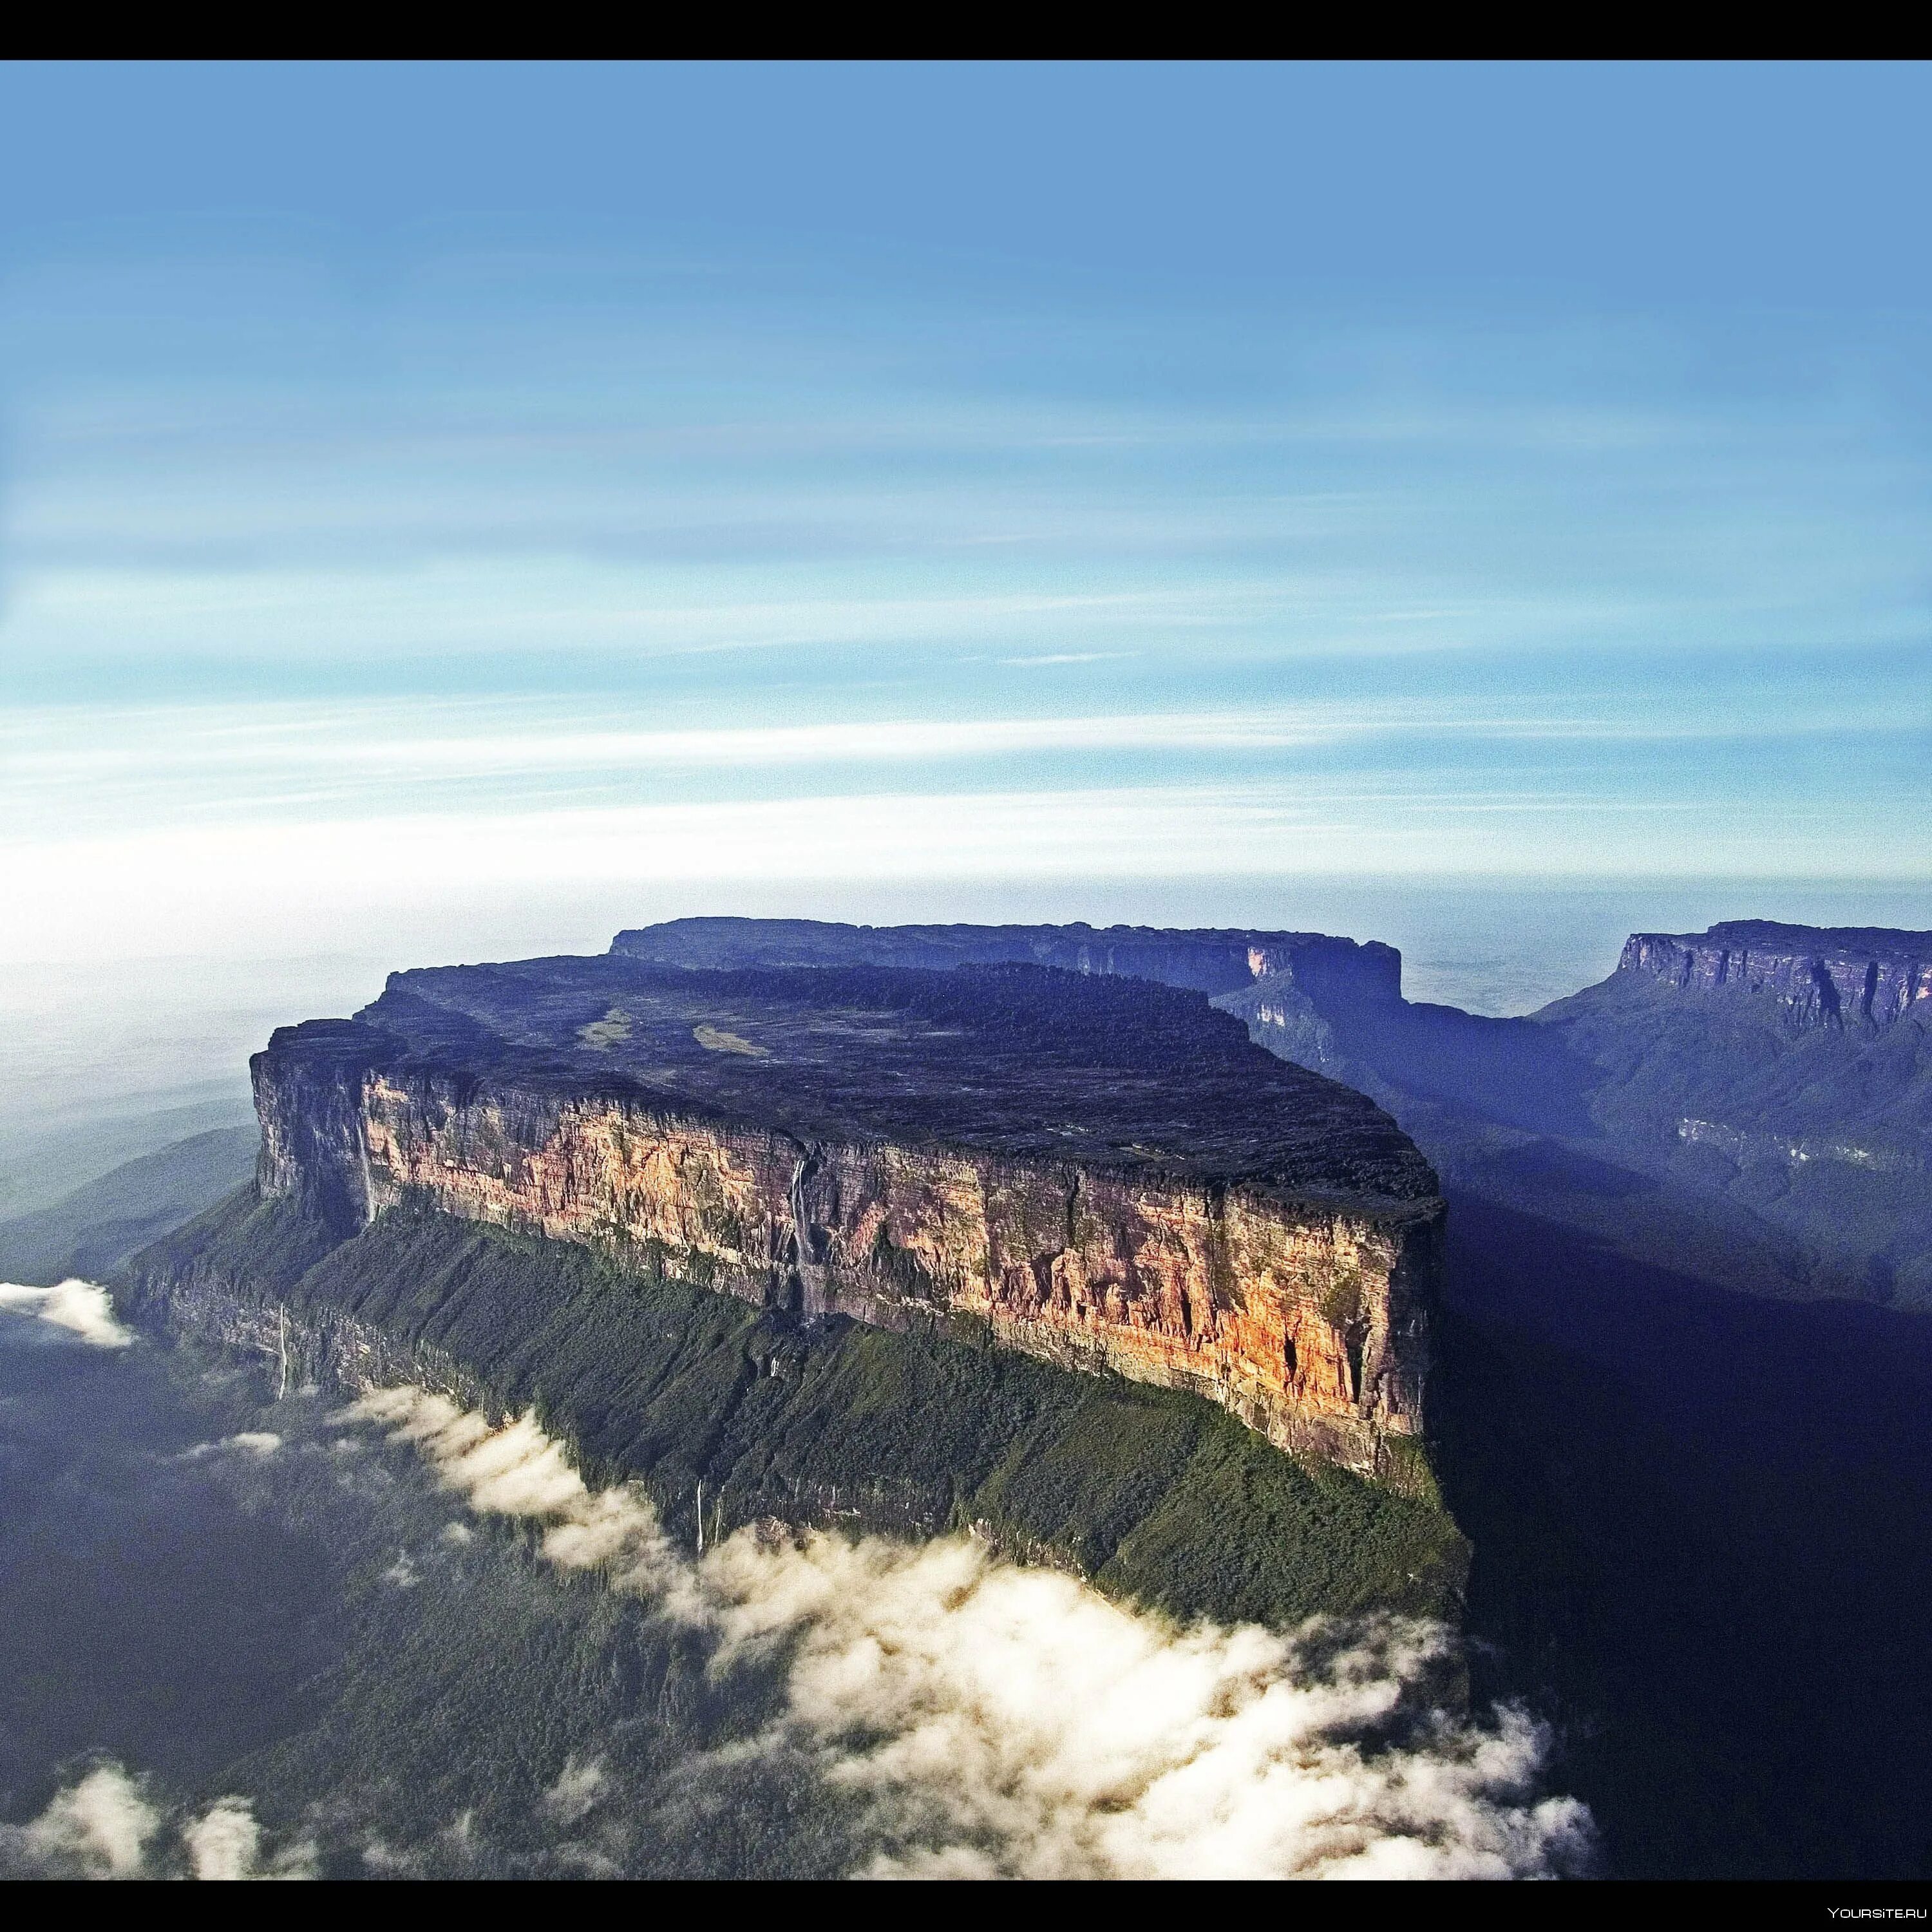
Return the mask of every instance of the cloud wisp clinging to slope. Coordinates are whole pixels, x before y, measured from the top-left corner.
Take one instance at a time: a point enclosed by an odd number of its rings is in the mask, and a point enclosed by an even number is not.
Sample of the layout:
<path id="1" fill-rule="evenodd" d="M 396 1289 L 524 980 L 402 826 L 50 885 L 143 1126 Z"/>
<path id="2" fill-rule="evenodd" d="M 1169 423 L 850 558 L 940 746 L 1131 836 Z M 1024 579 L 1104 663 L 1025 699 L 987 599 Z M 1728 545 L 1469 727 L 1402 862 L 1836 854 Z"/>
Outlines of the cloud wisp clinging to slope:
<path id="1" fill-rule="evenodd" d="M 106 1289 L 76 1278 L 70 1278 L 50 1288 L 0 1282 L 0 1310 L 35 1317 L 58 1328 L 70 1331 L 86 1342 L 100 1348 L 118 1348 L 129 1347 L 135 1337 L 116 1318 Z"/>
<path id="2" fill-rule="evenodd" d="M 155 1800 L 146 1782 L 110 1760 L 98 1764 L 56 1793 L 39 1815 L 24 1826 L 0 1826 L 0 1875 L 118 1879 L 190 1876 L 205 1880 L 308 1878 L 315 1875 L 315 1848 L 304 1838 L 270 1846 L 247 1798 L 220 1797 L 198 1815 L 169 1810 Z"/>
<path id="3" fill-rule="evenodd" d="M 562 1567 L 595 1571 L 712 1637 L 714 1676 L 749 1658 L 783 1658 L 788 1688 L 778 1733 L 815 1753 L 824 1776 L 868 1804 L 873 1874 L 1058 1876 L 1492 1876 L 1540 1875 L 1576 1868 L 1588 1853 L 1588 1816 L 1574 1800 L 1536 1796 L 1547 1741 L 1520 1712 L 1481 1725 L 1429 1706 L 1425 1685 L 1448 1640 L 1437 1627 L 1394 1621 L 1287 1636 L 1252 1627 L 1178 1628 L 1112 1603 L 1067 1576 L 1011 1565 L 964 1538 L 920 1544 L 738 1532 L 699 1561 L 672 1546 L 647 1498 L 631 1487 L 592 1492 L 530 1417 L 498 1428 L 441 1396 L 406 1388 L 372 1391 L 344 1414 L 413 1444 L 472 1508 L 541 1524 L 542 1554 Z"/>

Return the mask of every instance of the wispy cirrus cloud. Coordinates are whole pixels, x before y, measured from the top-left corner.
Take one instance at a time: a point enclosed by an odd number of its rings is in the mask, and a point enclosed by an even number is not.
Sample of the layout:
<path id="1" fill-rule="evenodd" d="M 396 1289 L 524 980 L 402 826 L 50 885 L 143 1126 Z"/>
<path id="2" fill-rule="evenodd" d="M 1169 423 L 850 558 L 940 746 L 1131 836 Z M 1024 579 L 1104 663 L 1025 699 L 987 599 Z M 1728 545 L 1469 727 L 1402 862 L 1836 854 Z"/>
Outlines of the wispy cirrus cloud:
<path id="1" fill-rule="evenodd" d="M 734 771 L 880 764 L 944 766 L 1028 753 L 1168 752 L 1237 754 L 1393 741 L 1647 746 L 1856 734 L 1882 738 L 1932 729 L 1932 716 L 1888 694 L 1820 681 L 1810 702 L 1797 709 L 1754 680 L 1718 716 L 1689 713 L 1674 691 L 1606 688 L 1536 694 L 1440 692 L 1263 700 L 1236 708 L 942 716 L 928 714 L 667 726 L 608 704 L 592 724 L 580 706 L 539 699 L 362 701 L 334 704 L 18 708 L 0 726 L 5 764 L 0 784 L 19 795 L 16 823 L 31 813 L 32 791 L 67 782 L 94 787 L 117 776 L 146 786 L 184 775 L 214 781 L 242 772 L 435 778 L 671 769 Z M 1082 654 L 1060 654 L 1040 663 L 1084 662 Z"/>

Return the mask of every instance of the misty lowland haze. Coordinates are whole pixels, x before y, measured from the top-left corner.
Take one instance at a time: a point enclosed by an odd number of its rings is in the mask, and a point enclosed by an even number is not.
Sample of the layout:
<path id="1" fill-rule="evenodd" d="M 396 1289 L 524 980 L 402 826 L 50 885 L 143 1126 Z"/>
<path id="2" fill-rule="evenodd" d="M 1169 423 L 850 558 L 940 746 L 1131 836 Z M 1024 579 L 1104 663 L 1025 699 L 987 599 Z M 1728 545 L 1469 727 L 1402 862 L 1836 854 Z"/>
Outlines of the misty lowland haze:
<path id="1" fill-rule="evenodd" d="M 1834 1906 L 1922 1906 L 1932 1863 L 1932 268 L 1916 238 L 1932 159 L 1932 70 L 1908 64 L 10 64 L 0 70 L 0 1867 L 6 1879 L 1271 1879 L 1827 1881 Z"/>

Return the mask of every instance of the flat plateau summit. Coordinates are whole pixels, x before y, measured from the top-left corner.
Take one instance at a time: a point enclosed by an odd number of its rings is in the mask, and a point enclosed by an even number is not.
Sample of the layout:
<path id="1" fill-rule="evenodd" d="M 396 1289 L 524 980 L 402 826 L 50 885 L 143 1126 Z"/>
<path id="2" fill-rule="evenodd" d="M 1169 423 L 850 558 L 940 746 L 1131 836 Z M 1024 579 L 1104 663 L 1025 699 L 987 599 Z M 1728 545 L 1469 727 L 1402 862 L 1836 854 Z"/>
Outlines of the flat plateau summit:
<path id="1" fill-rule="evenodd" d="M 253 1064 L 264 1138 L 260 1185 L 346 1232 L 403 1201 L 603 1250 L 617 1258 L 808 1316 L 837 1313 L 888 1327 L 964 1318 L 1028 1354 L 1208 1395 L 1281 1446 L 1396 1477 L 1417 1460 L 1442 1212 L 1434 1173 L 1390 1118 L 1358 1092 L 1269 1054 L 1200 995 L 1141 978 L 1028 964 L 712 968 L 661 963 L 628 948 L 606 955 L 401 973 L 354 1019 L 283 1028 Z M 1150 935 L 1196 948 L 1252 978 L 1244 935 Z"/>

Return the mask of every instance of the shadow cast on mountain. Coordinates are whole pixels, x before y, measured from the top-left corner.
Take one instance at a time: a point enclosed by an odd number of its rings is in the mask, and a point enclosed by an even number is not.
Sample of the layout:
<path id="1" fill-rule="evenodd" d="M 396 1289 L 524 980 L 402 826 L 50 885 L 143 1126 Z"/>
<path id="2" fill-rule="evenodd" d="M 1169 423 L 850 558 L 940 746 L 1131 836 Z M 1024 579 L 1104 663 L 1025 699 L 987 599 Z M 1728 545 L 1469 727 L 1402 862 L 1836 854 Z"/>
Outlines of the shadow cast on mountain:
<path id="1" fill-rule="evenodd" d="M 1476 1547 L 1469 1604 L 1478 1695 L 1523 1696 L 1561 1726 L 1560 1778 L 1593 1806 L 1618 1876 L 1908 1877 L 1932 1870 L 1932 1774 L 1922 1747 L 1932 1719 L 1932 1329 L 1919 1318 L 1856 1304 L 1753 1300 L 1650 1265 L 1562 1224 L 1452 1192 L 1449 1267 L 1436 1400 L 1437 1452 L 1448 1502 Z"/>

